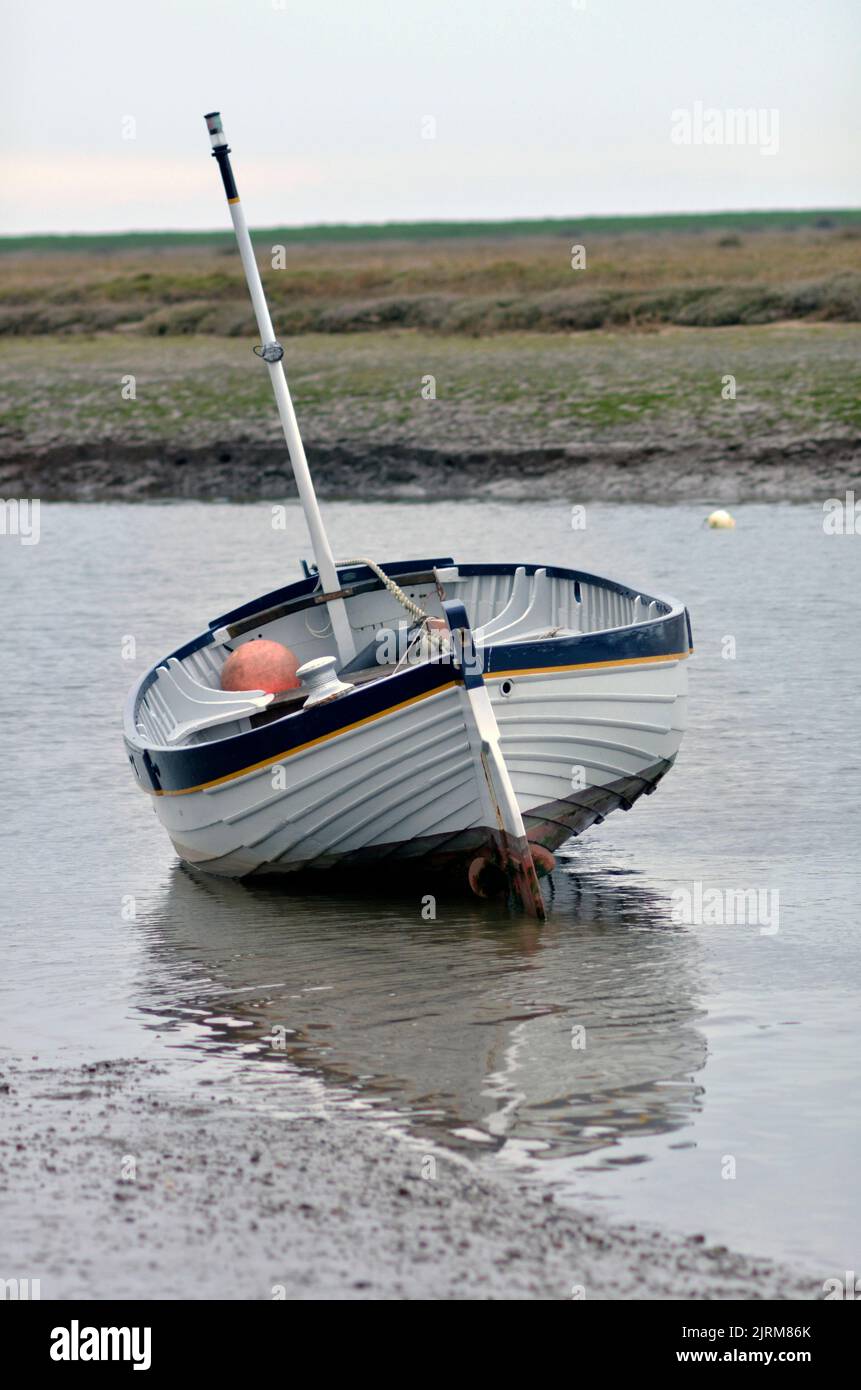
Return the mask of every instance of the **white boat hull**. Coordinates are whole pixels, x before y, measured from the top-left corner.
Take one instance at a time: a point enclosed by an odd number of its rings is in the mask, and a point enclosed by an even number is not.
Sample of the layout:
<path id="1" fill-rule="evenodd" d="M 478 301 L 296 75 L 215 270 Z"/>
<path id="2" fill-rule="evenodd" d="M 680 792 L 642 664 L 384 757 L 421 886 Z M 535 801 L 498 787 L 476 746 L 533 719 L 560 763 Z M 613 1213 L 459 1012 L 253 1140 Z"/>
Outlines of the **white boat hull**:
<path id="1" fill-rule="evenodd" d="M 181 795 L 156 797 L 156 811 L 178 853 L 187 863 L 230 876 L 331 868 L 339 863 L 368 864 L 383 858 L 437 863 L 476 855 L 495 829 L 483 821 L 481 788 L 471 754 L 460 689 L 456 685 L 367 724 L 218 785 Z M 675 759 L 686 723 L 687 675 L 684 661 L 676 660 L 603 670 L 514 676 L 508 696 L 501 695 L 502 677 L 486 682 L 500 729 L 503 754 L 530 839 L 552 850 L 570 836 L 652 788 Z"/>
<path id="2" fill-rule="evenodd" d="M 651 599 L 619 584 L 573 571 L 525 566 L 461 565 L 438 560 L 391 564 L 415 606 L 446 624 L 447 645 L 413 663 L 360 667 L 357 686 L 324 705 L 256 708 L 254 692 L 233 696 L 220 690 L 220 668 L 236 644 L 265 637 L 282 642 L 303 661 L 333 652 L 332 630 L 318 623 L 322 597 L 313 576 L 233 611 L 144 677 L 126 706 L 126 746 L 134 771 L 183 861 L 228 877 L 387 866 L 453 871 L 480 893 L 505 879 L 513 900 L 542 913 L 536 875 L 552 866 L 552 851 L 569 838 L 652 790 L 676 759 L 685 726 L 690 627 L 685 609 L 669 600 Z M 357 650 L 403 620 L 401 601 L 362 563 L 339 572 Z M 478 662 L 465 661 L 453 640 L 478 635 Z"/>

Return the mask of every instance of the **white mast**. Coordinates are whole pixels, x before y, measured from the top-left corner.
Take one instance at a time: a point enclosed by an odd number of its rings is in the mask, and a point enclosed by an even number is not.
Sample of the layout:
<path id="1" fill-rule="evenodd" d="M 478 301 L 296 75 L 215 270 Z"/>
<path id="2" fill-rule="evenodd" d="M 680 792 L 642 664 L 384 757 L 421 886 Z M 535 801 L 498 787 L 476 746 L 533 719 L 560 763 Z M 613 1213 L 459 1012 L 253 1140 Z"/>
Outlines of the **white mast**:
<path id="1" fill-rule="evenodd" d="M 243 209 L 238 194 L 229 159 L 229 149 L 219 113 L 214 111 L 204 117 L 222 178 L 240 254 L 262 342 L 260 354 L 267 365 L 298 491 L 310 535 L 317 567 L 324 593 L 333 595 L 326 602 L 341 666 L 355 656 L 355 646 L 344 600 L 338 596 L 340 584 L 333 556 L 324 527 L 283 367 L 283 349 L 277 341 L 271 320 Z"/>

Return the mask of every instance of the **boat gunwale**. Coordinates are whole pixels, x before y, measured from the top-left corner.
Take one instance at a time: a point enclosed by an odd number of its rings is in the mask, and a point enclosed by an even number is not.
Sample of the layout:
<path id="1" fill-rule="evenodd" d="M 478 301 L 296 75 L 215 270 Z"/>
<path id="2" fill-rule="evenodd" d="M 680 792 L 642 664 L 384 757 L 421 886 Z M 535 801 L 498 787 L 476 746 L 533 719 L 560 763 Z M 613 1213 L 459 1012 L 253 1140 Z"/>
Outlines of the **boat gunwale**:
<path id="1" fill-rule="evenodd" d="M 590 584 L 633 599 L 639 597 L 647 602 L 659 602 L 670 608 L 683 606 L 671 598 L 649 594 L 643 590 L 595 573 L 534 562 L 476 562 L 458 563 L 451 557 L 381 562 L 380 566 L 392 579 L 415 573 L 425 575 L 431 580 L 434 569 L 456 568 L 459 574 L 468 578 L 483 574 L 512 574 L 522 568 L 530 577 L 543 568 L 548 577 Z M 310 575 L 262 595 L 211 620 L 208 625 L 210 632 L 233 626 L 291 601 L 306 598 L 308 607 L 318 604 L 323 596 L 315 570 Z M 343 588 L 367 584 L 367 593 L 383 586 L 382 581 L 367 565 L 338 565 L 339 579 Z M 291 611 L 303 612 L 302 605 Z"/>
<path id="2" fill-rule="evenodd" d="M 586 632 L 482 647 L 484 678 L 494 680 L 521 673 L 631 664 L 646 661 L 680 659 L 692 650 L 689 618 L 685 606 L 667 596 L 660 597 L 589 572 L 539 564 L 491 563 L 457 564 L 452 559 L 398 561 L 380 566 L 394 577 L 424 569 L 455 567 L 465 579 L 480 574 L 512 574 L 521 567 L 531 574 L 545 568 L 548 577 L 577 581 L 663 606 L 665 611 L 654 618 Z M 142 675 L 129 692 L 123 715 L 124 736 L 129 758 L 140 780 L 154 781 L 148 754 L 152 752 L 173 762 L 198 761 L 200 754 L 217 750 L 219 761 L 265 729 L 271 733 L 297 727 L 292 721 L 316 722 L 321 709 L 287 711 L 278 719 L 224 738 L 193 745 L 170 746 L 158 743 L 141 734 L 136 724 L 140 702 L 166 662 L 172 658 L 180 660 L 211 644 L 220 629 L 296 597 L 308 596 L 310 607 L 319 582 L 315 573 L 252 601 L 211 621 L 208 628 L 156 663 Z M 446 684 L 434 670 L 448 671 L 451 663 L 430 661 L 385 675 L 360 687 L 324 709 L 331 714 L 336 706 L 346 717 L 341 721 L 345 727 L 355 722 L 357 697 L 372 691 L 378 696 L 393 692 L 406 696 L 406 702 L 432 694 Z M 612 648 L 622 639 L 634 638 L 633 647 L 650 649 L 595 658 L 568 662 L 563 657 L 575 655 L 586 644 Z M 369 591 L 384 585 L 366 566 L 339 566 L 339 576 L 345 586 L 372 576 L 377 581 Z M 661 628 L 676 632 L 680 618 L 684 624 L 684 641 L 655 642 Z M 416 682 L 415 674 L 424 671 L 425 679 Z M 387 708 L 402 703 L 396 695 Z M 417 684 L 422 688 L 407 695 L 407 690 Z M 133 754 L 143 760 L 142 770 Z M 667 647 L 656 652 L 655 645 Z"/>

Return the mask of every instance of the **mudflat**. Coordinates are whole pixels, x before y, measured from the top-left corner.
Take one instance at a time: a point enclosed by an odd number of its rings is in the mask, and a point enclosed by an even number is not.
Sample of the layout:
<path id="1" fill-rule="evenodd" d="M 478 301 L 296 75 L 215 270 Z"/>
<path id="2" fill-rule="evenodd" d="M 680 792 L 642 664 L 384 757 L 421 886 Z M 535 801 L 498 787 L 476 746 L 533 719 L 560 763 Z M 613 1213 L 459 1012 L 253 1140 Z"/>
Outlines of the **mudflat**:
<path id="1" fill-rule="evenodd" d="M 861 325 L 795 322 L 721 328 L 664 327 L 650 332 L 506 333 L 475 339 L 396 329 L 355 335 L 312 334 L 284 339 L 289 379 L 319 495 L 352 499 L 483 497 L 645 500 L 793 500 L 840 495 L 861 476 Z M 251 354 L 252 339 L 103 334 L 0 339 L 0 391 L 5 405 L 0 432 L 0 495 L 67 500 L 182 498 L 252 500 L 296 495 L 266 372 Z"/>
<path id="2" fill-rule="evenodd" d="M 254 1110 L 212 1084 L 184 1090 L 161 1085 L 158 1064 L 126 1058 L 64 1069 L 4 1058 L 0 1080 L 0 1224 L 3 1230 L 4 1275 L 39 1280 L 42 1299 L 330 1299 L 813 1299 L 823 1296 L 821 1279 L 705 1243 L 702 1236 L 676 1237 L 633 1225 L 612 1225 L 555 1202 L 550 1194 L 482 1172 L 475 1162 L 431 1150 L 360 1118 L 281 1116 Z"/>

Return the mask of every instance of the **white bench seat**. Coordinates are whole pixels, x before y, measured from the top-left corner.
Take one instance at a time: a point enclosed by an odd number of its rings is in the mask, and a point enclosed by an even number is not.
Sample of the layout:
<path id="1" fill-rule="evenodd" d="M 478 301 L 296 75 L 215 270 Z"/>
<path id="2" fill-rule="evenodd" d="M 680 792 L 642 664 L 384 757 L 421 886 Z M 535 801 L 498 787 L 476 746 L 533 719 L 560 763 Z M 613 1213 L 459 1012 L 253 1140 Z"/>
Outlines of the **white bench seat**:
<path id="1" fill-rule="evenodd" d="M 273 701 L 273 694 L 259 690 L 247 691 L 225 691 L 203 685 L 192 677 L 177 658 L 169 658 L 166 664 L 158 668 L 158 693 L 162 707 L 172 718 L 174 726 L 166 728 L 165 737 L 168 744 L 179 744 L 195 733 L 217 725 L 247 717 L 264 709 Z"/>

